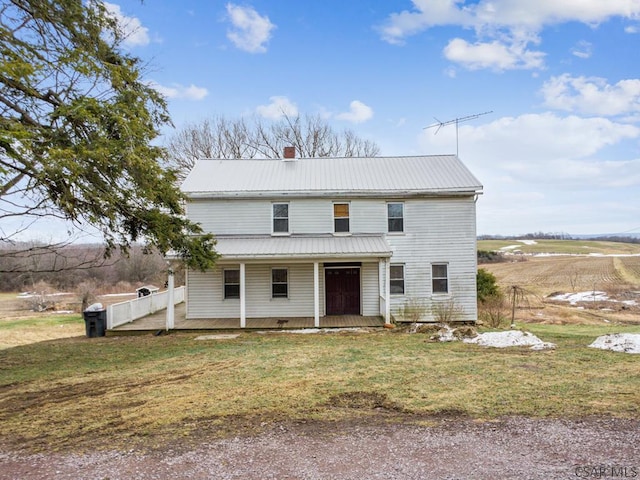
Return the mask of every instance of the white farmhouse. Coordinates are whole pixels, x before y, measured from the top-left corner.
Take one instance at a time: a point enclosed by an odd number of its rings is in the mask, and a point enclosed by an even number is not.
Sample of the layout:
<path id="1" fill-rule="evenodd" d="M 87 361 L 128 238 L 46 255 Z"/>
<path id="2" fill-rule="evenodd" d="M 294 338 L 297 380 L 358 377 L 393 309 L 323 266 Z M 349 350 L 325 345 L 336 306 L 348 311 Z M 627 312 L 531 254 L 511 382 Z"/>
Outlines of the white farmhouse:
<path id="1" fill-rule="evenodd" d="M 182 185 L 186 197 L 188 217 L 216 236 L 220 257 L 215 268 L 207 272 L 187 271 L 186 319 L 236 319 L 238 327 L 245 328 L 252 319 L 310 319 L 316 327 L 326 326 L 335 318 L 376 317 L 387 322 L 408 320 L 402 317 L 403 305 L 421 305 L 422 321 L 434 321 L 436 306 L 449 305 L 455 308 L 454 321 L 474 322 L 477 318 L 476 293 L 476 201 L 483 187 L 455 155 L 434 156 L 351 158 L 209 159 L 198 161 Z M 284 156 L 296 156 L 289 150 Z"/>

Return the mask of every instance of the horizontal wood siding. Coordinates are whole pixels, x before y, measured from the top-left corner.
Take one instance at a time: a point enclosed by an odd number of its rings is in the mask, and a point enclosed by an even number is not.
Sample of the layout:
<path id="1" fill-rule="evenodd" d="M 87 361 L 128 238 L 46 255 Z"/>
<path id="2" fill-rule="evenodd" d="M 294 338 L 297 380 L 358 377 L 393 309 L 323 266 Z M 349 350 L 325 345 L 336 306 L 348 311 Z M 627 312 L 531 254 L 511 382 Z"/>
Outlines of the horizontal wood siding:
<path id="1" fill-rule="evenodd" d="M 460 320 L 471 321 L 477 319 L 476 291 L 476 213 L 474 197 L 360 199 L 343 197 L 298 199 L 278 198 L 258 200 L 199 200 L 190 202 L 188 208 L 189 218 L 202 224 L 204 230 L 222 235 L 237 234 L 270 234 L 272 230 L 272 202 L 285 200 L 289 205 L 289 231 L 294 234 L 324 234 L 333 232 L 333 201 L 350 202 L 350 231 L 355 234 L 362 233 L 386 234 L 387 230 L 387 201 L 404 203 L 404 232 L 387 234 L 387 240 L 393 251 L 392 264 L 405 264 L 405 294 L 391 297 L 392 313 L 397 314 L 399 308 L 409 300 L 421 302 L 429 309 L 433 301 L 452 301 L 465 312 Z M 290 299 L 270 299 L 270 265 L 247 265 L 247 316 L 263 316 L 274 315 L 306 316 L 313 315 L 313 264 L 290 265 Z M 222 300 L 222 275 L 217 269 L 218 274 L 189 272 L 188 315 L 193 318 L 220 318 L 239 315 L 239 300 Z M 362 308 L 364 316 L 379 314 L 378 282 L 378 264 L 370 261 L 362 266 Z M 440 262 L 448 264 L 449 295 L 433 295 L 431 285 L 431 264 Z M 324 274 L 321 268 L 321 315 L 324 315 Z M 433 315 L 427 315 L 424 320 L 433 320 Z"/>
<path id="2" fill-rule="evenodd" d="M 204 231 L 220 235 L 249 234 L 272 234 L 272 219 L 271 202 L 264 200 L 197 200 L 188 202 L 187 211 L 189 219 L 201 225 Z"/>
<path id="3" fill-rule="evenodd" d="M 271 265 L 261 264 L 253 265 L 247 264 L 245 270 L 246 292 L 246 318 L 256 318 L 276 316 L 283 317 L 312 317 L 314 313 L 313 274 L 313 264 L 277 264 Z M 240 299 L 224 299 L 222 274 L 223 268 L 240 268 L 235 263 L 227 265 L 219 265 L 214 269 L 203 273 L 190 271 L 188 278 L 188 297 L 187 318 L 236 318 L 240 316 Z M 289 298 L 271 298 L 271 271 L 273 267 L 288 269 Z M 323 273 L 320 267 L 320 314 L 324 316 L 324 306 L 321 301 L 324 297 Z"/>
<path id="4" fill-rule="evenodd" d="M 270 265 L 262 264 L 252 265 L 248 264 L 245 269 L 246 281 L 246 318 L 279 317 L 312 317 L 314 313 L 313 276 L 313 264 L 286 264 Z M 223 299 L 222 269 L 227 268 L 240 268 L 236 265 L 221 265 L 205 273 L 190 271 L 188 277 L 187 318 L 235 318 L 240 316 L 240 303 L 238 299 Z M 378 263 L 362 263 L 361 275 L 362 315 L 369 316 L 379 316 L 378 267 Z M 272 267 L 288 269 L 289 281 L 289 298 L 271 298 L 271 271 Z M 324 276 L 323 264 L 320 264 L 319 277 L 320 315 L 324 317 L 325 311 Z"/>
<path id="5" fill-rule="evenodd" d="M 361 267 L 362 316 L 375 316 L 380 314 L 379 291 L 379 287 L 378 272 L 379 268 L 378 263 L 363 263 Z"/>
<path id="6" fill-rule="evenodd" d="M 272 203 L 277 202 L 289 203 L 289 234 L 318 234 L 333 233 L 333 199 L 282 199 L 246 200 L 202 200 L 190 201 L 187 208 L 189 218 L 196 223 L 200 223 L 204 231 L 220 235 L 251 234 L 272 234 Z M 350 203 L 350 233 L 386 233 L 386 204 L 385 200 L 340 199 L 336 198 L 337 201 Z"/>
<path id="7" fill-rule="evenodd" d="M 401 235 L 388 235 L 387 239 L 394 253 L 390 263 L 405 265 L 405 295 L 392 295 L 392 313 L 397 314 L 399 308 L 408 301 L 417 301 L 424 305 L 427 311 L 424 321 L 437 320 L 429 311 L 432 303 L 453 301 L 464 313 L 458 320 L 471 321 L 477 320 L 476 287 L 476 242 L 475 203 L 472 198 L 447 198 L 437 199 L 410 200 L 405 202 L 405 233 Z M 449 284 L 449 295 L 432 294 L 431 276 L 431 263 L 444 263 L 448 264 Z"/>

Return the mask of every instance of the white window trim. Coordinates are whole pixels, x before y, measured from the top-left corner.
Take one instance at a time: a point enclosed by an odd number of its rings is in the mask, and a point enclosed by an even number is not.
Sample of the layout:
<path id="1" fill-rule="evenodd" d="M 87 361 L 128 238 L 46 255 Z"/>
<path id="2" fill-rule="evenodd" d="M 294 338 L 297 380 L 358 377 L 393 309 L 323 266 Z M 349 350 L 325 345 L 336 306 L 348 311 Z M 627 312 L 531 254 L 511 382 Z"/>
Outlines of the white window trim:
<path id="1" fill-rule="evenodd" d="M 271 234 L 274 236 L 291 236 L 290 206 L 290 202 L 271 202 L 271 230 L 272 230 Z M 287 227 L 288 227 L 286 232 L 276 232 L 274 229 L 274 225 L 276 218 L 274 214 L 275 205 L 288 205 L 287 214 L 288 212 L 287 221 Z M 278 218 L 283 218 L 282 216 Z"/>
<path id="2" fill-rule="evenodd" d="M 352 228 L 351 201 L 333 201 L 331 206 L 332 224 L 333 235 L 338 236 L 350 236 Z M 336 219 L 335 214 L 335 205 L 348 205 L 349 215 L 348 217 L 337 217 L 338 219 L 342 219 L 347 218 L 349 227 L 348 231 L 342 232 L 336 232 L 335 230 L 336 222 L 335 224 Z"/>
<path id="3" fill-rule="evenodd" d="M 390 266 L 389 275 L 390 285 L 389 290 L 390 288 L 390 295 L 393 296 L 399 297 L 406 296 L 406 268 L 405 264 L 397 263 L 391 263 Z M 391 278 L 391 269 L 394 267 L 402 267 L 402 271 L 403 275 L 402 277 L 403 285 L 403 293 L 392 293 L 391 290 L 391 282 L 395 279 Z"/>
<path id="4" fill-rule="evenodd" d="M 271 283 L 270 281 L 271 288 L 271 299 L 276 301 L 281 300 L 288 300 L 290 297 L 290 292 L 289 269 L 286 267 L 271 267 Z M 274 283 L 273 278 L 273 270 L 286 270 L 287 279 L 286 283 L 287 289 L 287 295 L 282 297 L 279 296 L 277 297 L 273 295 L 273 287 Z M 278 284 L 283 284 L 283 282 L 274 282 Z"/>
<path id="5" fill-rule="evenodd" d="M 222 268 L 222 297 L 223 301 L 239 301 L 241 293 L 239 292 L 239 297 L 232 297 L 226 298 L 226 288 L 227 284 L 225 281 L 225 271 L 237 271 L 240 276 L 240 268 L 230 267 L 228 268 Z M 240 282 L 241 284 L 240 277 L 237 284 L 240 290 Z M 228 285 L 236 285 L 235 283 L 231 283 Z"/>
<path id="6" fill-rule="evenodd" d="M 395 201 L 388 201 L 386 203 L 387 235 L 404 235 L 405 233 L 406 222 L 405 221 L 405 213 L 406 211 L 405 206 L 405 202 Z M 402 206 L 402 215 L 403 227 L 401 231 L 389 231 L 389 219 L 390 221 L 388 206 L 391 204 L 398 204 Z M 392 218 L 398 218 L 397 216 Z"/>
<path id="7" fill-rule="evenodd" d="M 447 296 L 451 295 L 450 274 L 450 267 L 449 262 L 431 262 L 431 285 L 432 295 L 437 296 Z M 434 280 L 443 279 L 445 277 L 434 277 L 433 272 L 433 266 L 446 266 L 447 272 L 446 280 L 447 282 L 447 292 L 437 292 L 433 291 L 433 284 Z"/>

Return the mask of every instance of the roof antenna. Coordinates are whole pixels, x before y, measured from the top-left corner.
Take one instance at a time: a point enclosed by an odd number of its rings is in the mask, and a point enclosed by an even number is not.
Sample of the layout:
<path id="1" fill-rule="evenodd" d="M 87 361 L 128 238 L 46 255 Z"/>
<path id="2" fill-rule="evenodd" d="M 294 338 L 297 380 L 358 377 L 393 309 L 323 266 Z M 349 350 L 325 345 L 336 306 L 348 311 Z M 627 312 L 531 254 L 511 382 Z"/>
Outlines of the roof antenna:
<path id="1" fill-rule="evenodd" d="M 459 152 L 458 137 L 458 124 L 462 122 L 471 120 L 487 114 L 493 113 L 493 111 L 488 111 L 480 113 L 463 117 L 459 117 L 448 121 L 442 122 L 435 117 L 436 123 L 423 128 L 424 129 L 428 129 L 437 127 L 436 132 L 435 130 L 434 135 L 437 134 L 440 129 L 445 126 L 452 124 L 456 124 L 456 155 L 457 157 Z"/>

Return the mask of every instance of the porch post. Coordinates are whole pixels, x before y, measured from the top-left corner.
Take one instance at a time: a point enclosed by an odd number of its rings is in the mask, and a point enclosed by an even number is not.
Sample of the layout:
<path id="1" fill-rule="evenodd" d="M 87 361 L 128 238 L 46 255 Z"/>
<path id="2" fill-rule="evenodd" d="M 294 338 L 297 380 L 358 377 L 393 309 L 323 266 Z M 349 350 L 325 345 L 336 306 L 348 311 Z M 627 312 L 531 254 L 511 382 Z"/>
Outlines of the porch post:
<path id="1" fill-rule="evenodd" d="M 320 328 L 319 307 L 319 262 L 315 261 L 314 264 L 314 328 Z"/>
<path id="2" fill-rule="evenodd" d="M 379 305 L 379 314 L 384 317 L 385 311 L 385 306 L 387 302 L 387 298 L 385 294 L 385 260 L 381 258 L 379 260 L 379 296 L 380 300 Z"/>
<path id="3" fill-rule="evenodd" d="M 175 308 L 174 301 L 174 270 L 170 267 L 168 271 L 168 280 L 167 285 L 168 289 L 167 298 L 166 323 L 166 330 L 174 329 Z"/>
<path id="4" fill-rule="evenodd" d="M 390 260 L 388 257 L 385 261 L 385 299 L 386 297 L 385 306 L 385 311 L 384 315 L 385 323 L 391 323 L 390 306 Z"/>
<path id="5" fill-rule="evenodd" d="M 240 328 L 246 328 L 246 306 L 245 301 L 246 303 L 245 286 L 245 264 L 240 262 Z"/>

